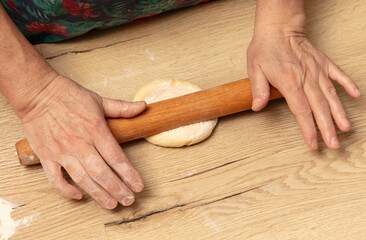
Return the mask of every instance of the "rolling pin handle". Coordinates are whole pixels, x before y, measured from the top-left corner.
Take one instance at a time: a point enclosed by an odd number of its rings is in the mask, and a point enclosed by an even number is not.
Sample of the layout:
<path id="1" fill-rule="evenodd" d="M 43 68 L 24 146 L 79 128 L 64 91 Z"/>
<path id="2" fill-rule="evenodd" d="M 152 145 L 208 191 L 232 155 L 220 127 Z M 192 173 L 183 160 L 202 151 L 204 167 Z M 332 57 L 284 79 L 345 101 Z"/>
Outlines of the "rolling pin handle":
<path id="1" fill-rule="evenodd" d="M 20 164 L 23 165 L 27 166 L 32 165 L 40 164 L 40 161 L 38 157 L 34 152 L 31 147 L 29 143 L 26 139 L 25 139 L 18 141 L 15 145 L 16 149 Z"/>

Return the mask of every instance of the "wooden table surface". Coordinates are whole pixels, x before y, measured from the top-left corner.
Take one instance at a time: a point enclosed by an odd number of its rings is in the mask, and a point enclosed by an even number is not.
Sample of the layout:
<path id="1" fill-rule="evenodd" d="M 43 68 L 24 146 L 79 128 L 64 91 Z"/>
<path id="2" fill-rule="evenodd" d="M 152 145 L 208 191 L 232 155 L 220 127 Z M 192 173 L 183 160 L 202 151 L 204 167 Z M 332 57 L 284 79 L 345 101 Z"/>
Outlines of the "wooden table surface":
<path id="1" fill-rule="evenodd" d="M 328 150 L 322 142 L 318 151 L 312 151 L 304 143 L 298 126 L 284 100 L 277 100 L 259 113 L 247 112 L 221 118 L 212 136 L 202 143 L 190 147 L 175 149 L 156 147 L 142 139 L 122 145 L 134 165 L 143 176 L 146 186 L 145 190 L 137 196 L 136 203 L 130 207 L 119 207 L 114 210 L 103 210 L 94 200 L 87 196 L 81 201 L 68 200 L 59 195 L 47 180 L 40 166 L 24 167 L 18 164 L 14 146 L 15 142 L 25 137 L 22 126 L 4 97 L 0 95 L 0 197 L 20 206 L 11 213 L 14 220 L 29 216 L 33 218 L 29 224 L 18 227 L 14 239 L 252 239 L 366 239 L 366 97 L 355 100 L 348 96 L 338 84 L 337 90 L 352 123 L 352 131 L 339 134 L 342 146 L 338 151 Z M 63 43 L 38 45 L 37 48 L 57 71 L 103 96 L 131 100 L 138 88 L 155 79 L 166 78 L 186 80 L 207 88 L 247 77 L 246 64 L 246 49 L 251 39 L 256 0 L 218 0 L 190 8 L 164 14 L 120 27 L 88 34 L 84 37 Z M 305 3 L 308 19 L 308 35 L 312 42 L 338 64 L 356 81 L 364 95 L 366 94 L 366 0 L 328 0 L 320 1 L 310 0 Z"/>

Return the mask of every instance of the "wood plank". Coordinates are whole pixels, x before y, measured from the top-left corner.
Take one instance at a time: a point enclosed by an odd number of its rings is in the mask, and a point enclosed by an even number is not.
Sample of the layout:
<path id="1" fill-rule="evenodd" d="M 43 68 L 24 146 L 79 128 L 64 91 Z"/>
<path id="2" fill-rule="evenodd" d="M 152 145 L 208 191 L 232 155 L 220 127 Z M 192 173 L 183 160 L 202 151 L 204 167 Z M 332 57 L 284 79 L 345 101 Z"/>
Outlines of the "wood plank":
<path id="1" fill-rule="evenodd" d="M 363 221 L 366 217 L 366 192 L 364 187 L 366 180 L 366 120 L 365 97 L 354 101 L 340 86 L 336 86 L 353 126 L 349 133 L 339 133 L 342 146 L 340 150 L 334 151 L 327 149 L 322 142 L 319 151 L 311 151 L 304 144 L 297 123 L 289 111 L 284 100 L 275 101 L 260 113 L 246 112 L 222 118 L 212 137 L 200 144 L 180 149 L 161 148 L 140 140 L 122 145 L 130 159 L 143 176 L 147 188 L 138 195 L 136 203 L 129 208 L 119 207 L 114 210 L 104 210 L 89 198 L 79 202 L 63 199 L 49 184 L 40 167 L 26 168 L 18 165 L 13 144 L 23 137 L 22 127 L 4 98 L 0 96 L 0 127 L 3 137 L 0 141 L 0 196 L 16 204 L 27 204 L 13 211 L 13 218 L 17 219 L 34 214 L 40 214 L 29 226 L 18 229 L 14 239 L 251 239 L 365 239 Z M 138 21 L 122 27 L 91 33 L 78 39 L 55 44 L 43 44 L 36 47 L 56 70 L 103 96 L 132 100 L 134 93 L 143 85 L 157 78 L 169 78 L 187 80 L 206 88 L 247 77 L 245 52 L 252 36 L 255 1 L 239 0 L 216 1 Z M 366 64 L 365 32 L 366 22 L 363 17 L 366 7 L 363 1 L 321 1 L 307 0 L 306 7 L 308 18 L 308 33 L 312 42 L 328 55 L 358 83 L 362 92 L 366 93 Z"/>

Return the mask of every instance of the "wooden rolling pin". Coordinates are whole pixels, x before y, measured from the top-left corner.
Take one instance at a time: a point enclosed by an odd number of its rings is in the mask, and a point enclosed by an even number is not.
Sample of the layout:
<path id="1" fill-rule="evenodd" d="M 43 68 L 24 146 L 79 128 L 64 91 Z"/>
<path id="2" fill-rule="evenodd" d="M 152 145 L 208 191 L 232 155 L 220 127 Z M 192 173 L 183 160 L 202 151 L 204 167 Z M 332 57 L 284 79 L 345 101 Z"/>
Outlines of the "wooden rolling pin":
<path id="1" fill-rule="evenodd" d="M 121 143 L 153 135 L 158 133 L 194 123 L 208 120 L 235 113 L 251 109 L 252 99 L 250 81 L 246 79 L 222 85 L 209 89 L 196 92 L 179 97 L 149 104 L 146 110 L 136 117 L 128 119 L 106 119 L 112 133 L 118 142 Z M 34 165 L 40 163 L 39 159 L 31 148 L 27 140 L 24 139 L 16 143 L 16 148 L 20 163 L 23 165 Z M 281 95 L 276 88 L 271 87 L 270 94 L 270 100 L 281 98 Z"/>

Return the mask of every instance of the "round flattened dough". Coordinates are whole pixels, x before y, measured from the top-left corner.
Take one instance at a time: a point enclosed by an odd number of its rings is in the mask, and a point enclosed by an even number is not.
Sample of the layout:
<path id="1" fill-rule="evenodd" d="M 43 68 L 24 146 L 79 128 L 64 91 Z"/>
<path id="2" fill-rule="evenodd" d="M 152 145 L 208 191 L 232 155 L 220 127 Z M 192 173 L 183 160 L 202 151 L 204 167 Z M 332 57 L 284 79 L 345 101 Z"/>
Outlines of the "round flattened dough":
<path id="1" fill-rule="evenodd" d="M 144 138 L 148 141 L 153 144 L 166 147 L 177 147 L 188 146 L 202 141 L 210 136 L 217 123 L 217 119 L 209 120 L 210 121 L 201 122 L 181 127 L 167 131 L 151 136 Z M 186 81 L 165 79 L 155 80 L 144 86 L 137 92 L 134 98 L 134 101 L 146 101 L 147 104 L 172 98 L 184 95 L 201 90 L 198 86 Z"/>

